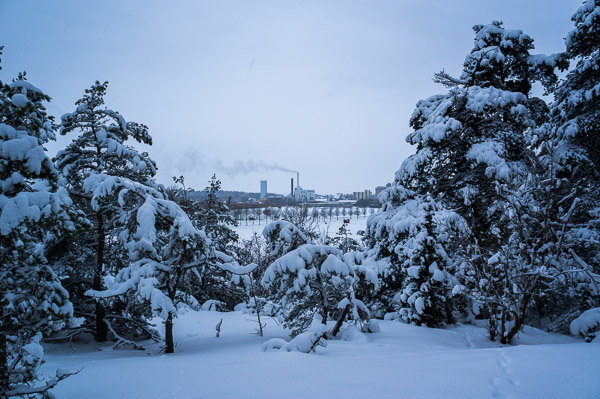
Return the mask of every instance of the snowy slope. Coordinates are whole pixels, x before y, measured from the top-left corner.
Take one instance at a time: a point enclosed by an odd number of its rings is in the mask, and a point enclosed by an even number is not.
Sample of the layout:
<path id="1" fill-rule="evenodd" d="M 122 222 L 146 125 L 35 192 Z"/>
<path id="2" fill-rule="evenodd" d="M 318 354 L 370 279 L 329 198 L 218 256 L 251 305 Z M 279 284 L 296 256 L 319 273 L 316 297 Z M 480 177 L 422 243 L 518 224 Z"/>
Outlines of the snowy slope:
<path id="1" fill-rule="evenodd" d="M 316 354 L 274 351 L 261 352 L 261 344 L 272 337 L 287 338 L 287 334 L 272 320 L 268 320 L 265 338 L 254 335 L 256 324 L 242 312 L 222 313 L 201 311 L 180 315 L 175 324 L 176 353 L 171 355 L 150 354 L 140 351 L 113 351 L 110 347 L 93 344 L 55 345 L 47 346 L 47 362 L 41 371 L 50 375 L 56 367 L 71 369 L 83 368 L 82 372 L 62 382 L 54 392 L 63 398 L 174 398 L 399 398 L 596 398 L 600 397 L 600 345 L 587 343 L 575 338 L 547 333 L 530 328 L 520 336 L 521 345 L 501 347 L 486 340 L 484 328 L 464 325 L 447 330 L 431 329 L 406 325 L 396 321 L 380 321 L 381 333 L 367 335 L 355 332 L 351 341 L 329 341 L 328 348 L 318 348 Z M 215 325 L 223 318 L 221 338 L 215 338 Z"/>

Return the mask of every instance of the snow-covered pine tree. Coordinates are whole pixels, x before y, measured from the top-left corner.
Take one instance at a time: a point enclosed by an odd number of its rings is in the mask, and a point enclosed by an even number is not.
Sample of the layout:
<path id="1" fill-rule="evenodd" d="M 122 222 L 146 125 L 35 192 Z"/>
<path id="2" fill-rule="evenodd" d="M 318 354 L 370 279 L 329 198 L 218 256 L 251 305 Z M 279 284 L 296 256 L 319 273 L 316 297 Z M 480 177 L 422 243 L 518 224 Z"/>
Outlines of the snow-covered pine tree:
<path id="1" fill-rule="evenodd" d="M 471 289 L 470 294 L 475 309 L 483 309 L 482 313 L 489 316 L 489 331 L 491 339 L 507 344 L 519 332 L 527 318 L 532 320 L 556 316 L 552 314 L 574 295 L 565 289 L 565 285 L 576 287 L 569 248 L 565 238 L 578 202 L 571 196 L 562 197 L 558 178 L 550 157 L 531 155 L 534 166 L 530 169 L 514 170 L 511 181 L 497 185 L 498 199 L 495 204 L 503 210 L 496 229 L 503 228 L 508 234 L 498 235 L 498 248 L 483 255 L 484 249 L 470 242 L 471 255 L 486 262 L 475 268 L 471 267 L 462 268 L 463 277 Z"/>
<path id="2" fill-rule="evenodd" d="M 507 215 L 512 205 L 502 193 L 511 192 L 528 180 L 535 163 L 535 155 L 532 150 L 531 132 L 547 120 L 547 107 L 541 99 L 528 96 L 533 83 L 538 80 L 549 87 L 555 81 L 554 68 L 565 64 L 562 55 L 545 56 L 531 54 L 533 39 L 519 30 L 504 29 L 500 21 L 491 24 L 475 26 L 475 46 L 465 61 L 462 75 L 458 80 L 443 72 L 435 75 L 435 80 L 450 88 L 447 94 L 433 96 L 418 103 L 410 121 L 414 131 L 406 137 L 408 142 L 417 146 L 416 154 L 405 160 L 397 172 L 394 184 L 383 197 L 384 213 L 402 205 L 407 190 L 421 196 L 431 195 L 441 207 L 455 211 L 466 223 L 466 227 L 456 230 L 459 234 L 448 243 L 453 246 L 446 252 L 463 256 L 463 272 L 470 289 L 476 292 L 481 288 L 482 271 L 488 267 L 488 259 L 497 254 L 516 232 Z M 523 312 L 531 303 L 528 293 L 522 292 L 517 297 L 518 304 L 501 300 L 495 301 L 509 306 L 498 313 L 494 309 L 489 316 L 493 318 L 500 314 L 506 315 L 499 323 L 522 323 L 523 313 L 515 317 L 515 306 Z M 371 235 L 390 236 L 389 243 L 384 237 L 383 246 L 388 251 L 379 255 L 390 256 L 395 265 L 393 234 L 386 234 L 386 224 L 371 224 Z M 500 285 L 510 279 L 511 274 L 498 269 L 505 278 L 498 277 L 495 281 Z M 537 271 L 542 265 L 530 262 L 528 266 Z M 504 336 L 500 340 L 507 342 L 512 337 Z M 492 338 L 498 337 L 494 331 L 489 331 Z M 523 244 L 532 244 L 524 238 Z M 460 263 L 455 257 L 454 264 Z"/>
<path id="3" fill-rule="evenodd" d="M 600 274 L 600 226 L 597 221 L 600 217 L 600 0 L 587 0 L 575 13 L 572 17 L 575 27 L 566 37 L 566 55 L 571 61 L 576 62 L 575 66 L 554 89 L 555 101 L 552 105 L 553 127 L 550 131 L 551 144 L 554 149 L 553 154 L 558 177 L 566 179 L 561 183 L 566 196 L 573 192 L 580 202 L 572 218 L 578 228 L 570 234 L 569 240 L 576 246 L 575 250 L 583 261 L 589 265 L 595 273 Z"/>
<path id="4" fill-rule="evenodd" d="M 580 312 L 600 305 L 600 292 L 598 288 L 600 279 L 600 171 L 600 1 L 588 0 L 572 16 L 575 27 L 566 37 L 566 55 L 575 65 L 553 90 L 555 101 L 551 106 L 552 120 L 541 132 L 540 152 L 542 161 L 551 175 L 548 180 L 555 184 L 547 187 L 548 199 L 552 203 L 548 214 L 554 223 L 555 241 L 560 242 L 563 252 L 563 275 L 555 283 L 553 296 L 545 302 L 545 307 L 553 321 L 551 328 L 563 332 L 568 331 L 568 323 Z"/>
<path id="5" fill-rule="evenodd" d="M 351 236 L 351 232 L 345 222 L 340 227 L 335 237 L 331 238 L 331 245 L 337 248 L 344 254 L 353 251 L 358 251 L 361 247 L 358 241 Z"/>
<path id="6" fill-rule="evenodd" d="M 415 130 L 406 137 L 409 143 L 417 146 L 417 153 L 406 160 L 396 175 L 396 183 L 422 194 L 430 193 L 435 197 L 444 196 L 444 204 L 458 211 L 464 217 L 482 245 L 493 245 L 496 241 L 496 234 L 490 230 L 492 222 L 500 216 L 494 209 L 496 182 L 509 180 L 511 169 L 528 163 L 529 149 L 524 133 L 544 120 L 543 100 L 528 97 L 533 82 L 543 78 L 545 82 L 553 80 L 546 75 L 548 64 L 553 65 L 558 57 L 534 57 L 529 53 L 533 48 L 533 39 L 519 30 L 504 29 L 499 21 L 491 24 L 475 26 L 475 46 L 466 58 L 461 79 L 455 79 L 442 72 L 436 75 L 436 80 L 452 88 L 447 94 L 433 96 L 425 100 L 419 101 L 410 121 L 410 126 Z"/>
<path id="7" fill-rule="evenodd" d="M 102 197 L 102 206 L 95 208 L 91 207 L 92 193 L 96 189 L 91 183 L 99 181 L 97 175 L 118 176 L 153 187 L 157 186 L 151 179 L 156 173 L 156 166 L 146 153 L 141 153 L 125 143 L 130 139 L 146 144 L 151 144 L 152 140 L 145 125 L 127 121 L 116 111 L 106 108 L 104 100 L 108 84 L 96 81 L 76 103 L 76 111 L 62 116 L 60 131 L 61 135 L 78 134 L 68 146 L 57 154 L 55 161 L 69 191 L 79 208 L 85 211 L 93 227 L 86 232 L 67 242 L 62 247 L 58 257 L 66 257 L 61 263 L 67 267 L 64 273 L 73 277 L 69 282 L 77 310 L 82 313 L 94 313 L 95 337 L 97 341 L 105 341 L 107 337 L 107 327 L 104 321 L 106 310 L 104 304 L 100 300 L 95 301 L 95 310 L 89 309 L 89 299 L 82 295 L 87 289 L 102 290 L 104 277 L 109 271 L 114 273 L 125 264 L 122 254 L 111 250 L 119 232 L 113 225 L 120 206 L 115 195 Z"/>
<path id="8" fill-rule="evenodd" d="M 600 0 L 587 0 L 576 12 L 572 17 L 575 27 L 566 37 L 566 54 L 570 60 L 576 61 L 575 67 L 569 71 L 565 79 L 559 84 L 554 92 L 556 99 L 553 109 L 553 113 L 559 125 L 555 137 L 559 143 L 572 145 L 571 151 L 580 150 L 581 155 L 577 161 L 586 160 L 592 167 L 572 171 L 579 174 L 579 178 L 598 180 L 600 173 L 600 47 Z"/>
<path id="9" fill-rule="evenodd" d="M 26 80 L 23 73 L 9 85 L 0 81 L 0 320 L 0 397 L 23 396 L 28 394 L 45 393 L 68 374 L 58 372 L 56 378 L 41 386 L 32 386 L 38 380 L 37 371 L 43 359 L 43 349 L 40 342 L 43 337 L 62 328 L 73 311 L 68 294 L 49 265 L 45 257 L 46 243 L 77 227 L 77 214 L 67 211 L 72 204 L 66 190 L 58 186 L 54 167 L 43 146 L 47 142 L 54 139 L 55 126 L 44 105 L 50 98 Z"/>
<path id="10" fill-rule="evenodd" d="M 262 232 L 262 234 L 267 243 L 269 256 L 270 256 L 270 263 L 291 251 L 297 249 L 299 246 L 313 242 L 297 227 L 291 222 L 283 220 L 276 220 L 266 225 Z"/>
<path id="11" fill-rule="evenodd" d="M 118 239 L 128 252 L 130 264 L 118 272 L 112 285 L 105 290 L 91 290 L 86 293 L 96 298 L 126 297 L 128 302 L 142 303 L 145 317 L 161 316 L 165 323 L 166 354 L 174 352 L 173 329 L 173 320 L 176 316 L 178 303 L 185 303 L 192 299 L 190 285 L 193 279 L 199 278 L 198 270 L 210 262 L 214 262 L 214 253 L 209 240 L 203 231 L 196 228 L 185 213 L 176 203 L 165 198 L 162 192 L 151 187 L 124 178 L 104 175 L 96 175 L 97 181 L 92 182 L 88 178 L 88 183 L 93 189 L 92 205 L 95 210 L 101 207 L 103 198 L 117 195 L 120 207 L 115 210 L 115 220 L 122 229 Z"/>
<path id="12" fill-rule="evenodd" d="M 199 219 L 200 225 L 205 227 L 206 232 L 213 242 L 217 250 L 227 253 L 231 253 L 231 246 L 238 242 L 239 236 L 230 226 L 237 226 L 237 223 L 230 214 L 230 209 L 227 203 L 220 200 L 216 195 L 221 188 L 221 181 L 216 178 L 216 174 L 210 178 L 209 185 L 204 189 L 207 194 L 207 198 L 201 203 L 202 209 Z"/>
<path id="13" fill-rule="evenodd" d="M 228 256 L 233 256 L 235 252 L 235 245 L 239 239 L 239 235 L 230 227 L 238 225 L 235 219 L 231 216 L 228 204 L 220 200 L 217 196 L 221 183 L 214 174 L 205 190 L 207 198 L 201 202 L 190 197 L 191 188 L 186 188 L 184 177 L 174 178 L 176 185 L 174 191 L 174 199 L 186 213 L 196 228 L 204 230 L 211 242 L 214 249 Z M 233 282 L 229 273 L 220 268 L 219 264 L 207 263 L 197 271 L 202 278 L 194 281 L 192 290 L 196 299 L 202 303 L 208 300 L 216 300 L 225 304 L 230 309 L 246 299 L 246 294 L 243 288 Z"/>

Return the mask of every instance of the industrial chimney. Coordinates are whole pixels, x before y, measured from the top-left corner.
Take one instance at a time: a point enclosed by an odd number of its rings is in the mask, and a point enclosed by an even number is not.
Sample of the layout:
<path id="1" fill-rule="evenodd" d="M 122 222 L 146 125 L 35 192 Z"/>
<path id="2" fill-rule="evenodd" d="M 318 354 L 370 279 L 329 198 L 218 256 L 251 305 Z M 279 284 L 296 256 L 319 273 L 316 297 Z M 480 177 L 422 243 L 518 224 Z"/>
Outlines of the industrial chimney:
<path id="1" fill-rule="evenodd" d="M 299 188 L 300 187 L 299 184 L 299 172 L 297 172 L 297 183 L 296 181 L 297 185 L 296 187 Z"/>
<path id="2" fill-rule="evenodd" d="M 293 198 L 294 192 L 294 186 L 293 182 L 294 184 L 293 178 L 291 178 L 291 194 L 290 194 Z"/>

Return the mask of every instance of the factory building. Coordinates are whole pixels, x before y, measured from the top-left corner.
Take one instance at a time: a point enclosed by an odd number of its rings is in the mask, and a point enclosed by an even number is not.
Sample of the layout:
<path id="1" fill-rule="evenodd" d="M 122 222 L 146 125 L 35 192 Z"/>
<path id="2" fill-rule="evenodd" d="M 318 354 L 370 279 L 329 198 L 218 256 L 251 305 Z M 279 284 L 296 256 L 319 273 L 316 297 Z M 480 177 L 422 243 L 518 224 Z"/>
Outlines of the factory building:
<path id="1" fill-rule="evenodd" d="M 292 177 L 291 182 L 291 191 L 290 195 L 295 201 L 301 203 L 305 202 L 314 201 L 316 198 L 315 190 L 306 190 L 302 189 L 299 185 L 299 173 L 297 173 L 296 187 L 294 190 L 294 182 Z"/>
<path id="2" fill-rule="evenodd" d="M 305 190 L 298 186 L 297 186 L 295 190 L 294 191 L 294 199 L 298 202 L 303 202 L 314 201 L 316 197 L 315 190 Z"/>
<path id="3" fill-rule="evenodd" d="M 261 180 L 260 183 L 260 198 L 261 200 L 265 200 L 267 197 L 267 181 L 265 180 Z"/>
<path id="4" fill-rule="evenodd" d="M 371 191 L 369 190 L 366 190 L 358 192 L 353 192 L 353 199 L 357 201 L 362 199 L 367 200 L 371 199 Z"/>
<path id="5" fill-rule="evenodd" d="M 386 187 L 384 186 L 377 186 L 375 189 L 375 196 L 378 197 L 380 193 L 386 189 Z"/>

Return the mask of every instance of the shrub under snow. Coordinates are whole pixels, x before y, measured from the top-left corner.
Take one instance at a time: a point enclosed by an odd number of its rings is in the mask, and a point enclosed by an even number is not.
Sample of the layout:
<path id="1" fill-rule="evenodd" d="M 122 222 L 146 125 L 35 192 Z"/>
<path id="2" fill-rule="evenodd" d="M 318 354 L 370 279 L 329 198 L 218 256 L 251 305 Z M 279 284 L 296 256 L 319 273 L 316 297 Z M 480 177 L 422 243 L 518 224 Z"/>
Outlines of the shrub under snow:
<path id="1" fill-rule="evenodd" d="M 571 322 L 570 327 L 571 334 L 581 336 L 588 342 L 600 342 L 600 307 L 587 310 L 581 314 L 581 315 Z"/>

